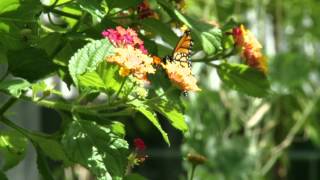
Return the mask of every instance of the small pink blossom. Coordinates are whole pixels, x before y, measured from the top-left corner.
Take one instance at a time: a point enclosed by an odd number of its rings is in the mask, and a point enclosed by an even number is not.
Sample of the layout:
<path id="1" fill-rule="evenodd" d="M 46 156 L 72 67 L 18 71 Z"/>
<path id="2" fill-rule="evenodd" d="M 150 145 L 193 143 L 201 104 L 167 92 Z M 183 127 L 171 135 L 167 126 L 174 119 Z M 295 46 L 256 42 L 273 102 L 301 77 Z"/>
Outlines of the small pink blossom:
<path id="1" fill-rule="evenodd" d="M 132 29 L 130 28 L 126 29 L 120 26 L 118 26 L 114 29 L 106 29 L 106 30 L 102 32 L 102 36 L 109 39 L 113 44 L 114 46 L 119 47 L 124 47 L 131 46 L 135 48 L 140 49 L 144 54 L 148 54 L 148 51 L 145 49 L 143 41 L 139 38 L 137 33 Z"/>

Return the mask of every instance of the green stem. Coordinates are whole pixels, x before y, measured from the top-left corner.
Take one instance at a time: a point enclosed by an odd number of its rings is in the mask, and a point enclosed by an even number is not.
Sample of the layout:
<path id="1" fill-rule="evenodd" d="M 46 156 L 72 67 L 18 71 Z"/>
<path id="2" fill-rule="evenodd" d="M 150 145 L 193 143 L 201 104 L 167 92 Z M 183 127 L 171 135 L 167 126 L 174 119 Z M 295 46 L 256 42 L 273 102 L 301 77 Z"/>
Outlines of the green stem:
<path id="1" fill-rule="evenodd" d="M 189 180 L 193 180 L 194 175 L 195 171 L 197 165 L 195 164 L 192 165 L 192 166 L 190 178 Z"/>
<path id="2" fill-rule="evenodd" d="M 24 96 L 23 95 L 22 99 L 28 101 L 32 102 L 40 106 L 41 106 L 52 109 L 60 110 L 71 111 L 69 112 L 73 111 L 85 114 L 92 115 L 96 115 L 96 112 L 92 111 L 89 111 L 87 107 L 85 106 L 81 106 L 68 103 L 64 102 L 50 101 L 49 100 L 33 101 L 32 98 L 31 98 Z"/>
<path id="3" fill-rule="evenodd" d="M 0 109 L 0 113 L 1 117 L 13 104 L 18 100 L 16 98 L 12 97 L 9 98 L 11 99 L 7 99 L 9 100 L 5 103 L 4 104 Z"/>
<path id="4" fill-rule="evenodd" d="M 117 93 L 116 94 L 114 99 L 118 98 L 119 95 L 122 90 L 123 87 L 125 83 L 128 78 L 126 77 L 125 77 L 122 82 L 120 87 Z"/>
<path id="5" fill-rule="evenodd" d="M 79 20 L 81 16 L 69 13 L 56 9 L 55 9 L 51 6 L 44 6 L 44 11 L 47 12 L 51 12 L 58 15 L 68 17 L 74 19 Z"/>
<path id="6" fill-rule="evenodd" d="M 30 139 L 30 135 L 29 137 L 30 132 L 27 130 L 18 126 L 14 123 L 5 117 L 4 116 L 0 116 L 0 122 L 1 122 L 7 126 L 13 129 L 14 129 L 19 132 L 25 136 Z"/>
<path id="7" fill-rule="evenodd" d="M 108 117 L 123 116 L 128 116 L 132 115 L 133 110 L 131 110 L 133 109 L 129 107 L 121 111 L 110 113 L 105 114 L 101 114 L 101 117 Z"/>
<path id="8" fill-rule="evenodd" d="M 93 105 L 89 105 L 85 106 L 89 109 L 98 110 L 115 109 L 121 107 L 128 106 L 125 104 L 124 103 L 128 101 L 118 101 L 115 103 L 111 103 L 113 104 L 108 103 L 104 104 Z"/>

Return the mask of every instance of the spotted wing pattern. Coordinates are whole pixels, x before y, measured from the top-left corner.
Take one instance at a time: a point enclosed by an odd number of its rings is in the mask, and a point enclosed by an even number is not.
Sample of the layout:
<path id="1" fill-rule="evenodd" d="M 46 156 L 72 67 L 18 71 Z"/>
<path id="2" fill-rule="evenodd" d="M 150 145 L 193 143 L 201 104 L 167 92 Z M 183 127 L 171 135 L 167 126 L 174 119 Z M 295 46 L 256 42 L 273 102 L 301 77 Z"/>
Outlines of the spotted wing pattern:
<path id="1" fill-rule="evenodd" d="M 186 30 L 183 35 L 180 39 L 175 48 L 172 55 L 171 60 L 174 61 L 179 61 L 182 67 L 191 67 L 190 54 L 191 56 L 191 50 L 193 43 L 190 33 L 190 30 Z"/>

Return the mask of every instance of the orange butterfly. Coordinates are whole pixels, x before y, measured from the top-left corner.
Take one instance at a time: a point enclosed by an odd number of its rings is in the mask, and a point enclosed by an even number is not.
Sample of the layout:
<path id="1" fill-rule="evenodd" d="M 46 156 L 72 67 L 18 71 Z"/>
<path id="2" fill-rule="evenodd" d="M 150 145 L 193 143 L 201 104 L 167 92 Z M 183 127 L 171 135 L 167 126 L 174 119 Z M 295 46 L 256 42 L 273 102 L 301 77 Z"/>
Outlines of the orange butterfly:
<path id="1" fill-rule="evenodd" d="M 167 60 L 170 61 L 179 61 L 182 67 L 191 67 L 190 54 L 191 56 L 191 50 L 193 43 L 192 38 L 190 34 L 190 30 L 186 30 L 183 35 L 180 39 L 175 48 L 173 52 L 171 57 L 169 56 L 164 57 L 164 61 L 166 62 Z"/>

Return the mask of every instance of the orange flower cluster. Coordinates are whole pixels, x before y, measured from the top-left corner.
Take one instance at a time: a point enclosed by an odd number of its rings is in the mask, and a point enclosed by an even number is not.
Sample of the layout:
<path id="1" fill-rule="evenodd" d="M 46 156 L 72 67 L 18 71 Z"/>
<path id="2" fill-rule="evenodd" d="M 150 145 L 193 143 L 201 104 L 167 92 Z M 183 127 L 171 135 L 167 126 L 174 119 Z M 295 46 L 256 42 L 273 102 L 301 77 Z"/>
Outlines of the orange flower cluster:
<path id="1" fill-rule="evenodd" d="M 169 61 L 164 64 L 164 63 L 161 64 L 162 66 L 166 71 L 170 80 L 175 84 L 181 89 L 185 92 L 192 91 L 198 91 L 202 90 L 197 86 L 197 80 L 193 75 L 190 68 L 187 66 L 182 66 L 180 61 Z"/>
<path id="2" fill-rule="evenodd" d="M 137 78 L 137 79 L 142 80 L 146 82 L 149 82 L 147 78 L 147 74 L 151 73 L 151 74 L 155 73 L 155 69 L 152 64 L 153 64 L 153 59 L 147 55 L 143 53 L 140 49 L 136 49 L 131 46 L 126 46 L 128 47 L 120 47 L 115 49 L 115 54 L 106 58 L 107 62 L 119 64 L 120 68 L 119 74 L 124 77 L 129 75 L 131 74 Z"/>
<path id="3" fill-rule="evenodd" d="M 261 53 L 262 46 L 255 37 L 252 33 L 252 32 L 248 30 L 242 25 L 239 26 L 241 27 L 238 27 L 234 28 L 232 34 L 234 38 L 236 45 L 241 48 L 241 54 L 242 56 L 245 60 L 246 64 L 261 71 L 261 72 L 265 73 L 267 72 L 267 68 L 266 57 Z"/>

